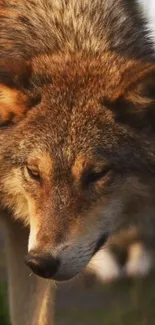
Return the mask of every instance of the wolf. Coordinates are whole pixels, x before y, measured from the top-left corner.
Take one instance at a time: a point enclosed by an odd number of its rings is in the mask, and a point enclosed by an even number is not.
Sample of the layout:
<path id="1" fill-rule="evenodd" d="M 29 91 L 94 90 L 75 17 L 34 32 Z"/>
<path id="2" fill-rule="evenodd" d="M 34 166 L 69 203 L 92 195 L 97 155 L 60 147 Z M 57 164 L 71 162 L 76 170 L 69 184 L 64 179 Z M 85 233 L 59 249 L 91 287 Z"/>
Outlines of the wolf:
<path id="1" fill-rule="evenodd" d="M 16 0 L 0 0 L 0 196 L 1 218 L 6 230 L 6 235 L 10 292 L 11 317 L 13 325 L 48 325 L 53 322 L 50 318 L 51 300 L 50 282 L 42 279 L 67 280 L 75 276 L 84 269 L 94 255 L 110 236 L 131 223 L 146 229 L 151 228 L 154 232 L 155 194 L 155 60 L 154 47 L 148 33 L 147 26 L 136 0 Z M 29 277 L 29 272 L 24 263 L 24 255 L 27 264 L 36 276 Z"/>

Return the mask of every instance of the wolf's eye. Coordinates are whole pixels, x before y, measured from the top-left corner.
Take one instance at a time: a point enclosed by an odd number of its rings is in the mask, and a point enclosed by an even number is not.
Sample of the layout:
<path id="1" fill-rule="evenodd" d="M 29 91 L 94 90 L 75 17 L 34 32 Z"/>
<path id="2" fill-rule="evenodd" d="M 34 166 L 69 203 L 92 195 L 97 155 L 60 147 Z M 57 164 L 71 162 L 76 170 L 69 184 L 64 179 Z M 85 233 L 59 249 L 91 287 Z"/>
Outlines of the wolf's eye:
<path id="1" fill-rule="evenodd" d="M 106 166 L 103 168 L 90 171 L 88 171 L 84 176 L 84 180 L 83 178 L 84 185 L 89 185 L 90 183 L 94 183 L 98 181 L 102 178 L 108 173 L 110 168 L 108 167 L 110 166 Z"/>
<path id="2" fill-rule="evenodd" d="M 33 166 L 29 167 L 31 166 L 26 166 L 26 169 L 29 176 L 34 179 L 38 181 L 40 181 L 40 174 L 38 169 L 36 168 L 38 167 Z"/>

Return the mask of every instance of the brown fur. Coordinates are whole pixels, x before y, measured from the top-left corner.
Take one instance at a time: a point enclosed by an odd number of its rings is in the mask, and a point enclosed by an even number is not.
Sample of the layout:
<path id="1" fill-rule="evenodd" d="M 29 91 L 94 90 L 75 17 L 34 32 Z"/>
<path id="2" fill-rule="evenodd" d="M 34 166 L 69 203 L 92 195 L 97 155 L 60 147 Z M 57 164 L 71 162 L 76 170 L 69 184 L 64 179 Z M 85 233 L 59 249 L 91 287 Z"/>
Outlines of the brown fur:
<path id="1" fill-rule="evenodd" d="M 154 137 L 155 123 L 154 116 L 155 88 L 154 84 L 155 70 L 154 49 L 145 30 L 145 24 L 134 1 L 110 0 L 83 1 L 69 0 L 37 0 L 28 1 L 0 0 L 0 63 L 1 71 L 0 78 L 3 103 L 0 112 L 1 123 L 6 125 L 0 129 L 0 187 L 1 207 L 30 227 L 28 251 L 35 257 L 44 258 L 48 256 L 48 262 L 58 258 L 60 263 L 58 271 L 50 276 L 52 264 L 47 276 L 57 279 L 68 279 L 81 271 L 100 247 L 104 240 L 123 226 L 132 223 L 139 223 L 146 227 L 154 223 L 154 212 L 155 142 Z M 12 112 L 14 117 L 12 124 Z"/>

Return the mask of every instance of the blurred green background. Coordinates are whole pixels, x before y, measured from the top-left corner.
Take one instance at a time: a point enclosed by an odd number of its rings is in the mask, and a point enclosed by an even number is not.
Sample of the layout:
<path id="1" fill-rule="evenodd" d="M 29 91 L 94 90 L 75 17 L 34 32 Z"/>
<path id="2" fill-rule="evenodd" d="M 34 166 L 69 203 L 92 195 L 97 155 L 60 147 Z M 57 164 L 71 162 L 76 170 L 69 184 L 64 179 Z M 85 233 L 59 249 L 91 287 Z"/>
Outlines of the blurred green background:
<path id="1" fill-rule="evenodd" d="M 94 284 L 90 287 L 86 286 L 85 282 L 81 280 L 62 285 L 57 288 L 56 301 L 55 324 L 58 325 L 123 325 L 155 325 L 155 275 L 151 274 L 147 278 L 139 279 L 124 279 L 108 284 Z M 0 325 L 10 325 L 8 316 L 7 293 L 6 284 L 4 280 L 0 285 Z"/>

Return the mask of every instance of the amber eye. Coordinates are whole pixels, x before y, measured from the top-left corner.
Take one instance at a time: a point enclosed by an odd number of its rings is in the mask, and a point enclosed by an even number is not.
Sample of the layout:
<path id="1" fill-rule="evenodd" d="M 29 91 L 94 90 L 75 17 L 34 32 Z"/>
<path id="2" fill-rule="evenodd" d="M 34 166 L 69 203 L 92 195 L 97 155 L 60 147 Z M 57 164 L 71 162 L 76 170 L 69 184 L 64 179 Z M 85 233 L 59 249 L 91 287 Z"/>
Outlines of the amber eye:
<path id="1" fill-rule="evenodd" d="M 40 181 L 40 174 L 38 168 L 35 166 L 26 166 L 26 169 L 29 176 L 34 179 L 38 181 Z"/>
<path id="2" fill-rule="evenodd" d="M 98 181 L 105 176 L 106 176 L 106 175 L 109 171 L 109 166 L 105 166 L 104 168 L 91 170 L 87 171 L 85 175 L 84 174 L 83 182 L 85 186 L 86 184 L 86 186 L 92 183 L 94 183 Z"/>

